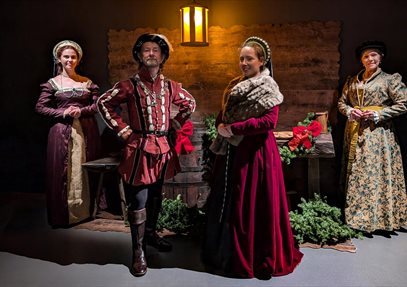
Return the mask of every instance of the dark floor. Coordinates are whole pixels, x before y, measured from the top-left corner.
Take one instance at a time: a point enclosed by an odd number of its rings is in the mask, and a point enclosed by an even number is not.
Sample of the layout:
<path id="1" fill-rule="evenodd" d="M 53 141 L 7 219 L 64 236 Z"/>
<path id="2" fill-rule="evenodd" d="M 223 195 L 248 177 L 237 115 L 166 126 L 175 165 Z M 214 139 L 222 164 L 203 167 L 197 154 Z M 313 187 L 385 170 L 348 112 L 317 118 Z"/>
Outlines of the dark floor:
<path id="1" fill-rule="evenodd" d="M 174 250 L 169 253 L 159 253 L 149 248 L 149 271 L 144 277 L 136 278 L 129 273 L 129 266 L 131 259 L 129 234 L 114 232 L 103 232 L 75 229 L 52 229 L 47 225 L 44 196 L 40 194 L 9 194 L 0 192 L 0 286 L 5 287 L 35 286 L 52 287 L 95 286 L 99 287 L 124 286 L 178 287 L 189 286 L 235 286 L 291 286 L 295 287 L 338 286 L 364 286 L 368 287 L 407 286 L 407 232 L 396 232 L 389 238 L 377 235 L 363 240 L 352 240 L 357 248 L 356 253 L 343 252 L 327 249 L 316 249 L 302 248 L 304 260 L 292 274 L 282 277 L 276 277 L 266 281 L 254 279 L 233 279 L 207 273 L 199 259 L 199 243 L 184 237 L 172 237 L 168 239 L 174 244 Z"/>

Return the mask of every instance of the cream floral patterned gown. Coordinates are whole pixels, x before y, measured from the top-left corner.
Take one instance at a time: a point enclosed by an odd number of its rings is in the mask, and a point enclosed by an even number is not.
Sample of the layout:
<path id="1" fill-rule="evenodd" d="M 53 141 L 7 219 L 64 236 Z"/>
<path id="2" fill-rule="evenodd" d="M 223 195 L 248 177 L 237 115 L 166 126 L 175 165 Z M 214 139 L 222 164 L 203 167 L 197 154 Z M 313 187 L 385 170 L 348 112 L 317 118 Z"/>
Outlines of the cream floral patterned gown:
<path id="1" fill-rule="evenodd" d="M 346 116 L 350 115 L 350 110 L 355 107 L 362 109 L 375 110 L 379 116 L 379 121 L 376 123 L 372 121 L 348 121 L 345 129 L 343 174 L 346 196 L 345 218 L 348 225 L 356 229 L 368 232 L 376 230 L 390 230 L 398 229 L 407 224 L 407 202 L 406 191 L 400 147 L 394 131 L 392 118 L 407 112 L 407 90 L 399 74 L 390 75 L 378 69 L 366 82 L 362 82 L 361 77 L 363 71 L 348 80 L 345 85 L 338 103 L 339 111 Z"/>

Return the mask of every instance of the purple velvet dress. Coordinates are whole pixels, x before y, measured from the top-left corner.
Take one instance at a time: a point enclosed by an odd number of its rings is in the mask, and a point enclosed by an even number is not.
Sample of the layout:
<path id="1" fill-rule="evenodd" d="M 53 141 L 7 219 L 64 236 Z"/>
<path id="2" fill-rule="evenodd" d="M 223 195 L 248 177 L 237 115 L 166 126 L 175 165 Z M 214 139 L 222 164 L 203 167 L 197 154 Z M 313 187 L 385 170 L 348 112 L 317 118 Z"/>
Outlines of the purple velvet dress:
<path id="1" fill-rule="evenodd" d="M 95 115 L 97 113 L 96 102 L 99 95 L 99 88 L 89 80 L 84 88 L 61 88 L 56 81 L 52 79 L 41 85 L 41 93 L 35 108 L 37 112 L 53 120 L 53 124 L 49 132 L 47 149 L 46 192 L 48 219 L 49 224 L 53 226 L 66 226 L 78 222 L 87 218 L 91 213 L 92 194 L 87 195 L 89 202 L 85 208 L 86 210 L 73 219 L 70 215 L 70 205 L 68 201 L 70 174 L 70 167 L 72 152 L 70 141 L 72 137 L 74 120 L 71 116 L 63 117 L 64 110 L 70 106 L 75 106 L 81 108 L 81 115 L 76 123 L 79 129 L 83 144 L 81 148 L 84 152 L 84 157 L 81 161 L 88 161 L 96 159 L 99 155 L 101 147 L 99 133 Z M 79 205 L 83 203 L 81 198 L 76 198 L 74 204 Z M 83 184 L 88 184 L 86 179 Z"/>

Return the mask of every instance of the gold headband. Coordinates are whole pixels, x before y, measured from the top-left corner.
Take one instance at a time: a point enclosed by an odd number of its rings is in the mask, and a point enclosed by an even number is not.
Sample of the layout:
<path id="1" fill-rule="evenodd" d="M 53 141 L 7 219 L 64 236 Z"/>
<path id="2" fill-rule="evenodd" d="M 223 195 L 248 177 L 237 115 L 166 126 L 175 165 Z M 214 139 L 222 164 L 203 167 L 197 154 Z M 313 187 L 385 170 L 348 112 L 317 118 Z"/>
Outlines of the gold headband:
<path id="1" fill-rule="evenodd" d="M 54 49 L 53 47 L 53 52 L 54 60 L 57 61 L 58 59 L 58 53 L 61 48 L 69 46 L 73 47 L 77 52 L 78 54 L 78 60 L 80 61 L 82 57 L 83 53 L 83 52 L 80 46 L 76 42 L 69 40 L 64 40 L 55 45 Z"/>

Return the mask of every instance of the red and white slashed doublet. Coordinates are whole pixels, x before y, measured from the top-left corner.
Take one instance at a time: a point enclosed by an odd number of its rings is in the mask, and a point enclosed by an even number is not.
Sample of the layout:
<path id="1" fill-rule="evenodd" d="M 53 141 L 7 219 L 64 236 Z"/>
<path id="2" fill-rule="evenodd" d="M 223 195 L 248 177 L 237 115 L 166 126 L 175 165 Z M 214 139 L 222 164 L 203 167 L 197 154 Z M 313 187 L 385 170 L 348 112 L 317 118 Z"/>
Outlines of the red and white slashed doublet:
<path id="1" fill-rule="evenodd" d="M 128 139 L 118 171 L 126 182 L 133 185 L 144 185 L 153 183 L 163 177 L 167 179 L 173 177 L 180 168 L 178 158 L 173 148 L 170 147 L 166 136 L 160 135 L 166 132 L 173 126 L 181 128 L 190 117 L 196 106 L 195 99 L 177 82 L 167 79 L 161 74 L 153 80 L 146 70 L 142 69 L 136 76 L 127 80 L 117 82 L 114 86 L 99 98 L 97 104 L 100 114 L 109 128 L 113 129 L 119 136 L 130 128 L 134 131 Z M 117 112 L 117 107 L 126 103 L 128 111 L 127 123 Z M 180 109 L 174 118 L 170 119 L 172 103 Z"/>

